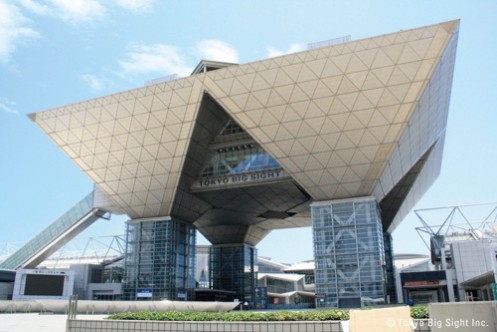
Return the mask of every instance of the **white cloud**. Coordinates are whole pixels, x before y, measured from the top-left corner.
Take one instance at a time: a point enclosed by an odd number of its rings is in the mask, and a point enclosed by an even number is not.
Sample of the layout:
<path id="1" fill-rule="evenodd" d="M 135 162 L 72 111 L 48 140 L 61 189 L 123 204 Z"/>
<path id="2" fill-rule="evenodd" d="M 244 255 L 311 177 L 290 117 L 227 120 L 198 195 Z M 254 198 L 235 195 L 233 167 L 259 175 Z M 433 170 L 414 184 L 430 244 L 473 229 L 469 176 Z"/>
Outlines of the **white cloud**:
<path id="1" fill-rule="evenodd" d="M 105 13 L 105 9 L 103 5 L 97 0 L 49 0 L 56 9 L 62 20 L 66 22 L 72 24 L 85 23 L 96 21 L 104 17 Z"/>
<path id="2" fill-rule="evenodd" d="M 0 0 L 0 62 L 7 61 L 18 45 L 30 39 L 39 37 L 39 33 L 30 27 L 31 21 L 23 14 L 30 15 L 36 15 L 64 21 L 64 22 L 74 26 L 102 21 L 108 13 L 117 8 L 121 8 L 134 14 L 137 14 L 149 12 L 157 1 L 157 0 L 51 0 Z"/>
<path id="3" fill-rule="evenodd" d="M 237 51 L 228 44 L 224 42 L 217 40 L 205 40 L 196 43 L 196 50 L 201 59 L 208 60 L 227 62 L 236 63 L 238 62 L 238 55 Z"/>
<path id="4" fill-rule="evenodd" d="M 99 0 L 44 0 L 43 2 L 32 0 L 19 0 L 19 3 L 27 10 L 35 14 L 43 16 L 49 16 L 60 19 L 70 24 L 75 25 L 83 23 L 89 23 L 101 20 L 105 17 L 107 11 L 117 7 L 135 14 L 145 13 L 151 10 L 157 0 L 114 0 L 114 2 Z"/>
<path id="5" fill-rule="evenodd" d="M 39 33 L 28 26 L 29 20 L 24 16 L 22 14 L 17 6 L 8 3 L 2 0 L 0 0 L 0 61 L 4 62 L 8 60 L 10 56 L 15 50 L 17 45 L 27 40 L 38 37 Z"/>
<path id="6" fill-rule="evenodd" d="M 120 7 L 131 12 L 136 13 L 144 13 L 150 11 L 155 2 L 155 0 L 115 0 L 116 4 Z"/>
<path id="7" fill-rule="evenodd" d="M 52 11 L 50 7 L 46 5 L 42 4 L 39 3 L 32 0 L 20 0 L 19 3 L 26 9 L 38 15 L 43 15 L 41 16 L 49 15 Z"/>
<path id="8" fill-rule="evenodd" d="M 0 99 L 0 111 L 11 114 L 17 115 L 21 114 L 14 108 L 16 105 L 16 103 L 14 102 L 4 100 Z"/>
<path id="9" fill-rule="evenodd" d="M 306 49 L 302 44 L 294 43 L 290 45 L 290 46 L 286 51 L 282 51 L 277 49 L 273 47 L 267 47 L 268 54 L 268 58 L 270 58 L 280 56 L 287 54 L 294 53 L 302 51 Z"/>
<path id="10" fill-rule="evenodd" d="M 180 53 L 180 49 L 174 46 L 163 44 L 156 44 L 148 45 L 136 43 L 128 44 L 128 51 L 126 55 L 126 59 L 118 62 L 124 73 L 134 75 L 138 74 L 157 73 L 164 75 L 178 74 L 180 76 L 185 76 L 190 74 L 193 69 L 192 67 L 186 65 L 185 57 Z"/>
<path id="11" fill-rule="evenodd" d="M 90 88 L 92 92 L 100 92 L 104 90 L 113 85 L 111 81 L 107 78 L 94 75 L 90 74 L 84 74 L 80 76 L 87 84 Z"/>
<path id="12" fill-rule="evenodd" d="M 132 75 L 156 73 L 162 76 L 177 75 L 181 77 L 188 76 L 192 72 L 193 68 L 187 64 L 187 55 L 183 53 L 181 49 L 175 46 L 166 44 L 154 44 L 130 43 L 124 60 L 117 61 L 121 69 L 119 76 L 126 78 Z M 218 40 L 205 40 L 196 43 L 194 49 L 195 55 L 203 59 L 228 62 L 238 62 L 238 55 L 235 49 L 223 42 Z"/>
<path id="13" fill-rule="evenodd" d="M 105 7 L 101 4 L 101 0 L 45 0 L 43 3 L 32 0 L 20 0 L 20 4 L 28 11 L 41 16 L 47 16 L 62 20 L 67 23 L 74 25 L 82 23 L 90 23 L 102 19 L 105 15 Z"/>

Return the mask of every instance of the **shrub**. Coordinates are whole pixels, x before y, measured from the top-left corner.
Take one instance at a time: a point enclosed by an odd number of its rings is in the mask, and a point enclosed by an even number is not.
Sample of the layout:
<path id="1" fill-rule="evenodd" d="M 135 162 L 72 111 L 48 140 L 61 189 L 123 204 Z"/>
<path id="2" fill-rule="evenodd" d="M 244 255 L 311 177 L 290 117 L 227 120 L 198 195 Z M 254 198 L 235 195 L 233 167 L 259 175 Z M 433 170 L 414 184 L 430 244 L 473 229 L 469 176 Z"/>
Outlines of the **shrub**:
<path id="1" fill-rule="evenodd" d="M 134 312 L 120 313 L 109 316 L 108 319 L 117 320 L 145 320 L 168 321 L 317 321 L 340 320 L 349 320 L 349 310 L 311 310 L 309 311 L 301 311 L 297 312 L 281 311 L 257 312 L 229 312 L 225 313 L 207 312 L 179 312 L 175 311 L 157 312 Z"/>
<path id="2" fill-rule="evenodd" d="M 154 312 L 134 312 L 120 313 L 109 316 L 108 319 L 117 320 L 143 320 L 166 321 L 225 321 L 229 322 L 240 321 L 336 321 L 349 319 L 349 310 L 330 309 L 328 310 L 318 310 L 298 311 L 294 312 L 284 311 L 252 312 L 248 311 L 242 312 L 237 311 L 220 313 L 216 312 L 180 312 L 176 311 Z M 415 319 L 424 319 L 429 318 L 428 306 L 414 306 L 410 307 L 411 317 Z"/>
<path id="3" fill-rule="evenodd" d="M 429 311 L 427 306 L 426 306 L 416 305 L 418 306 L 414 306 L 410 307 L 411 317 L 415 319 L 428 319 L 429 317 Z"/>

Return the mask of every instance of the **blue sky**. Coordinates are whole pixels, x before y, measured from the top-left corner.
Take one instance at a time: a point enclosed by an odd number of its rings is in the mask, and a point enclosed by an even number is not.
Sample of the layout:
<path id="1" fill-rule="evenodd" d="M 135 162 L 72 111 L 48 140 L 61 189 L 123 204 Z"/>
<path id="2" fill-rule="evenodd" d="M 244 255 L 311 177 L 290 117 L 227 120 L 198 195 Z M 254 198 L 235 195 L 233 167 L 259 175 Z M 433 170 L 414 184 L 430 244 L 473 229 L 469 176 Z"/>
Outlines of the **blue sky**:
<path id="1" fill-rule="evenodd" d="M 421 208 L 497 201 L 497 137 L 496 133 L 497 77 L 497 0 L 461 1 L 447 0 L 387 1 L 296 1 L 288 0 L 242 1 L 74 0 L 18 1 L 0 0 L 0 186 L 0 244 L 28 240 L 92 190 L 92 183 L 25 115 L 30 113 L 142 86 L 145 81 L 172 74 L 187 75 L 202 58 L 241 63 L 305 49 L 309 43 L 351 35 L 353 40 L 455 19 L 461 19 L 458 50 L 441 175 L 415 208 Z M 275 231 L 259 244 L 259 253 L 287 263 L 312 258 L 312 238 L 310 228 Z M 413 228 L 420 224 L 412 212 L 394 233 L 394 252 L 424 252 L 424 247 Z M 107 235 L 124 233 L 123 218 L 115 218 L 111 221 L 99 221 L 85 232 L 85 236 Z"/>

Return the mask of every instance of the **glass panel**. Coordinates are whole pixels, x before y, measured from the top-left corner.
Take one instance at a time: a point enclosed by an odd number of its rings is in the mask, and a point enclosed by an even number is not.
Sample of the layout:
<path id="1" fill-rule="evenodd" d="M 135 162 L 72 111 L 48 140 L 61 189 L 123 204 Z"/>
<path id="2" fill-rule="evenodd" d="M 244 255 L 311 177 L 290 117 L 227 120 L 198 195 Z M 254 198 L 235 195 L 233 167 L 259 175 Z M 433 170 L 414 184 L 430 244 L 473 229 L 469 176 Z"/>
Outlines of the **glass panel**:
<path id="1" fill-rule="evenodd" d="M 208 177 L 225 175 L 246 173 L 264 170 L 281 169 L 281 167 L 273 157 L 263 150 L 261 146 L 254 141 L 235 121 L 230 120 L 211 144 L 211 149 L 207 158 L 208 162 L 200 173 L 200 177 Z"/>
<path id="2" fill-rule="evenodd" d="M 3 262 L 0 266 L 4 268 L 16 269 L 38 252 L 54 241 L 73 225 L 80 221 L 82 218 L 93 210 L 93 191 L 47 227 L 12 255 Z"/>
<path id="3" fill-rule="evenodd" d="M 195 288 L 194 272 L 195 268 L 195 229 L 191 226 L 172 220 L 165 221 L 158 221 L 135 223 L 128 224 L 124 285 L 124 295 L 126 300 L 149 300 L 172 299 L 187 300 L 189 295 L 183 296 Z M 140 290 L 146 290 L 151 292 L 151 297 L 141 297 Z"/>
<path id="4" fill-rule="evenodd" d="M 233 245 L 226 245 L 212 246 L 210 249 L 210 278 L 213 284 L 213 288 L 235 292 L 238 298 L 241 300 L 250 302 L 256 285 L 257 275 L 257 250 L 250 246 L 243 244 L 237 244 Z"/>
<path id="5" fill-rule="evenodd" d="M 385 256 L 383 244 L 382 226 L 379 210 L 375 201 L 369 201 L 337 203 L 312 207 L 312 214 L 314 245 L 316 265 L 316 292 L 319 296 L 316 305 L 320 307 L 337 307 L 341 304 L 346 305 L 350 304 L 352 300 L 364 306 L 383 304 L 385 299 Z"/>
<path id="6" fill-rule="evenodd" d="M 255 143 L 250 143 L 212 151 L 209 157 L 209 161 L 202 171 L 200 177 L 207 177 L 232 174 L 237 174 L 246 173 L 263 170 L 281 169 L 281 167 L 274 158 L 264 151 L 260 146 Z"/>

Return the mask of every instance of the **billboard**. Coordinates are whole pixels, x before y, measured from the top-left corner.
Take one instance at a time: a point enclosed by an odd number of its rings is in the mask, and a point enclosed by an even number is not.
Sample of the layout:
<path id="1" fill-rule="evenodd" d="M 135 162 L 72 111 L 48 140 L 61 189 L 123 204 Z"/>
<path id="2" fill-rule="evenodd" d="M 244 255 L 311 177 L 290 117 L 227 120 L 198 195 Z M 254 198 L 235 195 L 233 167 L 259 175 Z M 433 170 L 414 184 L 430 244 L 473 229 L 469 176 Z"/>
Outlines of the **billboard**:
<path id="1" fill-rule="evenodd" d="M 63 296 L 64 287 L 65 275 L 54 275 L 32 274 L 26 274 L 26 282 L 25 286 L 24 295 L 35 296 Z"/>

